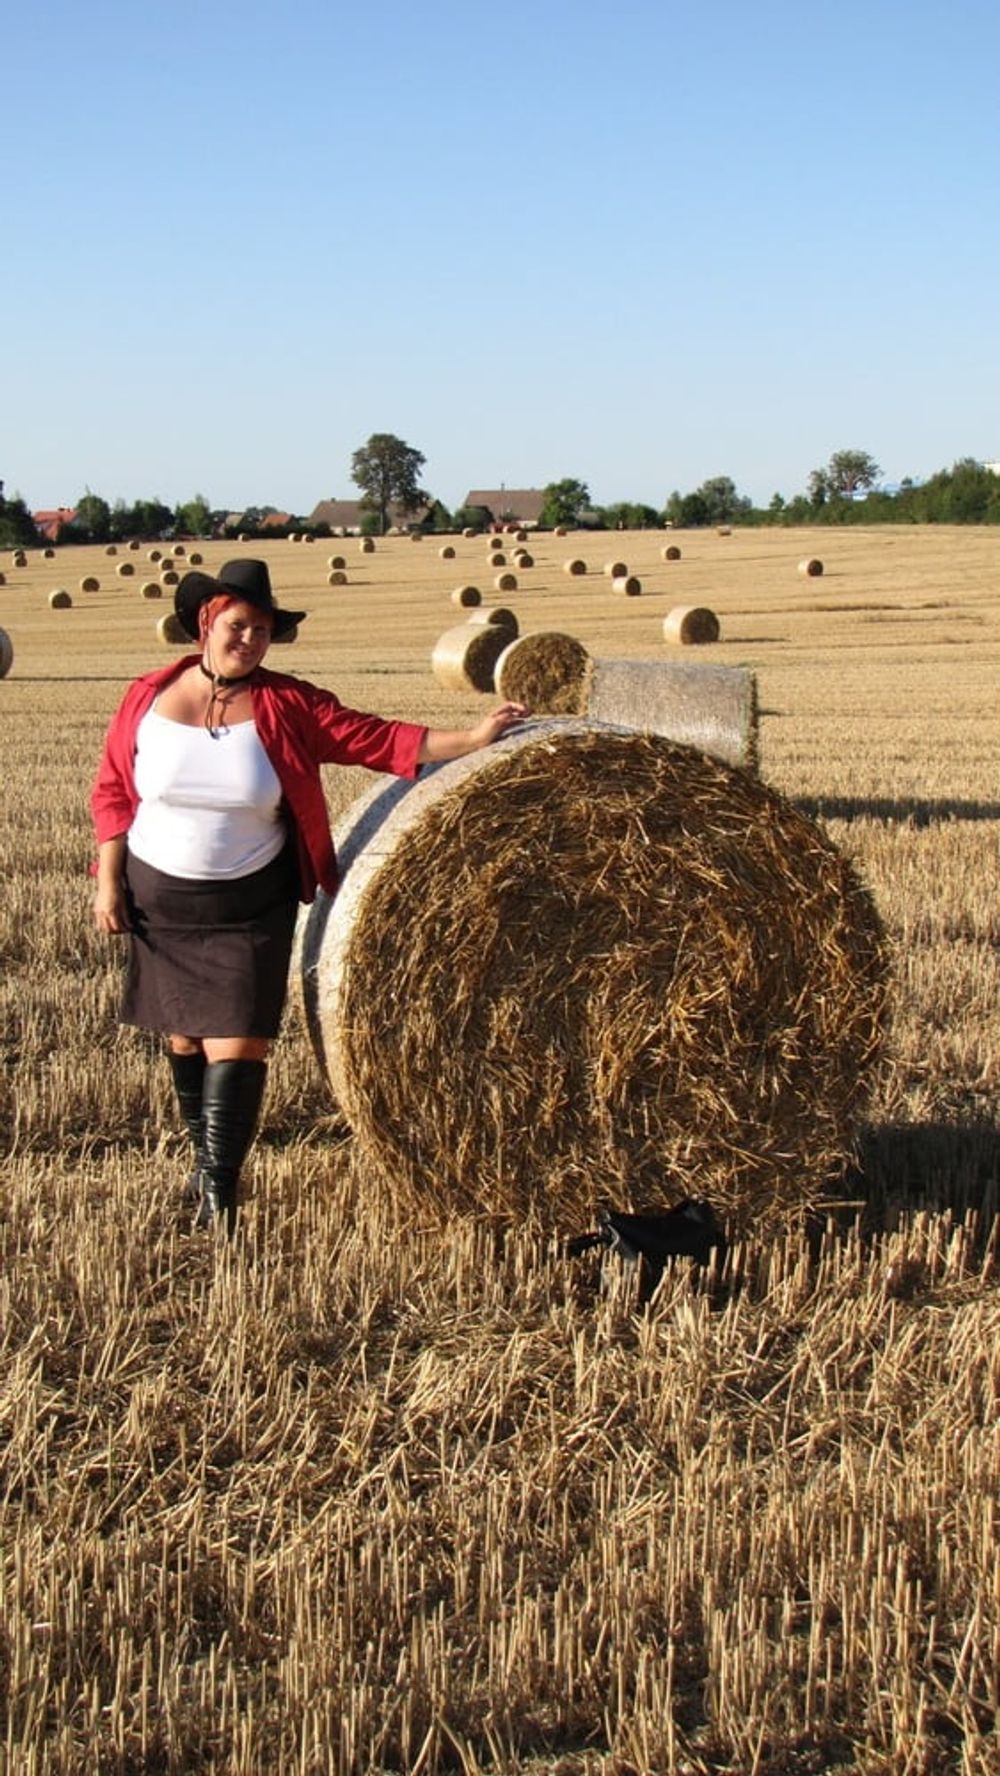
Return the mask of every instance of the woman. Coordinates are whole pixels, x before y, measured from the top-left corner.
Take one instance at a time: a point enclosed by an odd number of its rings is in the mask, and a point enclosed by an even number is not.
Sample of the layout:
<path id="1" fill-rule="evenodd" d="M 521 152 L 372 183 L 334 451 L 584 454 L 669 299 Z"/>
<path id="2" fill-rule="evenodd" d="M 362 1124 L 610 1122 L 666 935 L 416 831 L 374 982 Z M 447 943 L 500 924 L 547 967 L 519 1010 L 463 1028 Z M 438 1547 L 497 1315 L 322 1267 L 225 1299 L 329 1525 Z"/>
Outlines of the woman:
<path id="1" fill-rule="evenodd" d="M 91 802 L 98 844 L 94 916 L 99 930 L 131 939 L 121 1020 L 165 1034 L 177 1100 L 196 1150 L 192 1189 L 199 1201 L 198 1223 L 235 1228 L 240 1170 L 254 1134 L 264 1090 L 268 1055 L 283 1012 L 297 904 L 337 888 L 336 862 L 320 774 L 323 763 L 355 764 L 414 778 L 422 764 L 455 759 L 491 743 L 527 712 L 518 704 L 504 703 L 468 730 L 442 730 L 346 709 L 329 690 L 263 667 L 269 643 L 298 625 L 306 614 L 275 605 L 266 562 L 247 559 L 225 564 L 217 577 L 189 571 L 176 587 L 175 614 L 200 650 L 132 682 L 108 728 Z"/>

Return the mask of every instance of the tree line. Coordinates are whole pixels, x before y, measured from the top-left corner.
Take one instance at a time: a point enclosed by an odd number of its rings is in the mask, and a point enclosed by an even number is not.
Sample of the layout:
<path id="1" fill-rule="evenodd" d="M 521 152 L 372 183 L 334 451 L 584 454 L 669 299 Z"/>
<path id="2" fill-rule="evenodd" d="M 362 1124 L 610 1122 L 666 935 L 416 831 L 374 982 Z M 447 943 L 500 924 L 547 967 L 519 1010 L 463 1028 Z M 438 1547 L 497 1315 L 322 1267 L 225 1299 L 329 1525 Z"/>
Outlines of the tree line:
<path id="1" fill-rule="evenodd" d="M 538 526 L 601 529 L 701 528 L 720 525 L 781 526 L 910 523 L 1000 523 L 1000 476 L 969 456 L 921 481 L 906 479 L 893 492 L 877 486 L 882 471 L 869 453 L 846 448 L 833 453 L 826 464 L 810 472 L 805 491 L 787 499 L 777 491 L 766 507 L 756 507 L 728 475 L 711 476 L 690 492 L 672 491 L 661 509 L 636 500 L 596 505 L 584 480 L 570 476 L 547 484 Z M 382 535 L 398 521 L 430 533 L 444 534 L 465 528 L 487 529 L 521 514 L 463 505 L 452 511 L 420 486 L 424 454 L 393 434 L 377 433 L 352 455 L 352 477 L 360 490 L 361 530 Z M 214 510 L 202 493 L 172 507 L 157 499 L 110 503 L 88 488 L 78 501 L 72 523 L 62 526 L 57 542 L 99 542 L 235 534 L 273 537 L 309 528 L 308 517 L 294 514 L 276 526 L 273 506 L 249 507 L 232 523 L 228 512 Z M 30 512 L 20 496 L 5 498 L 0 484 L 0 547 L 33 546 L 40 541 Z M 318 525 L 315 534 L 329 534 L 329 526 Z"/>

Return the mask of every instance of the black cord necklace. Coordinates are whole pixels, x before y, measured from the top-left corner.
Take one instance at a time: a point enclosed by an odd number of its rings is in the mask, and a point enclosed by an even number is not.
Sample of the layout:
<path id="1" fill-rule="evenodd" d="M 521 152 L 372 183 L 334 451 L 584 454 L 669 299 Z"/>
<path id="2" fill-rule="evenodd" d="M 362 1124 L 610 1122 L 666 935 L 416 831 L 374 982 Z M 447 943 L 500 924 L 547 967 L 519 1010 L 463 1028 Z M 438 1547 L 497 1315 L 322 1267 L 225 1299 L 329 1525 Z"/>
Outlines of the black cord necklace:
<path id="1" fill-rule="evenodd" d="M 211 681 L 212 688 L 205 715 L 205 728 L 213 738 L 218 739 L 227 726 L 225 719 L 226 708 L 230 698 L 225 693 L 232 693 L 242 686 L 248 685 L 254 675 L 254 671 L 242 676 L 231 677 L 216 673 L 206 666 L 203 661 L 199 661 L 199 671 Z M 217 703 L 223 719 L 217 723 L 213 718 Z"/>

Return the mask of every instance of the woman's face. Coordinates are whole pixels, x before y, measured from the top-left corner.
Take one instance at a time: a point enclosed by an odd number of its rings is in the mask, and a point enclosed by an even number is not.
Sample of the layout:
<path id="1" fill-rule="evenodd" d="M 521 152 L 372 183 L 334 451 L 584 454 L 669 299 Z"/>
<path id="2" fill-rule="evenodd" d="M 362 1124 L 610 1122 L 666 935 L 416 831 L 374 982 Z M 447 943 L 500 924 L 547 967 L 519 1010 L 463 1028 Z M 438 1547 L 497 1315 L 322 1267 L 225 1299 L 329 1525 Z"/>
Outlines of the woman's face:
<path id="1" fill-rule="evenodd" d="M 243 677 L 252 672 L 261 662 L 271 641 L 272 619 L 248 603 L 240 601 L 230 605 L 218 614 L 209 628 L 207 635 L 214 671 L 226 677 Z"/>

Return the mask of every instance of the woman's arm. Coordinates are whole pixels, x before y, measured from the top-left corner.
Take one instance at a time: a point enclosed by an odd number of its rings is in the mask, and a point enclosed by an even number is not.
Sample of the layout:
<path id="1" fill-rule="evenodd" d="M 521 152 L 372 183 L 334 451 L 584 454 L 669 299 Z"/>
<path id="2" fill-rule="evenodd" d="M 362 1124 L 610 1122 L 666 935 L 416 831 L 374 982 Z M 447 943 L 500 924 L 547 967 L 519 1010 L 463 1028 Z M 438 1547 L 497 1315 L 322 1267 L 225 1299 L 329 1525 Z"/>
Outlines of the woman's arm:
<path id="1" fill-rule="evenodd" d="M 124 881 L 124 867 L 127 836 L 123 833 L 102 842 L 98 847 L 97 885 L 94 903 L 94 918 L 98 929 L 106 933 L 119 934 L 129 930 Z"/>
<path id="2" fill-rule="evenodd" d="M 442 762 L 462 757 L 490 745 L 513 725 L 527 716 L 529 712 L 525 706 L 518 703 L 508 702 L 501 705 L 470 729 L 449 730 L 428 728 L 418 751 L 418 763 Z"/>

